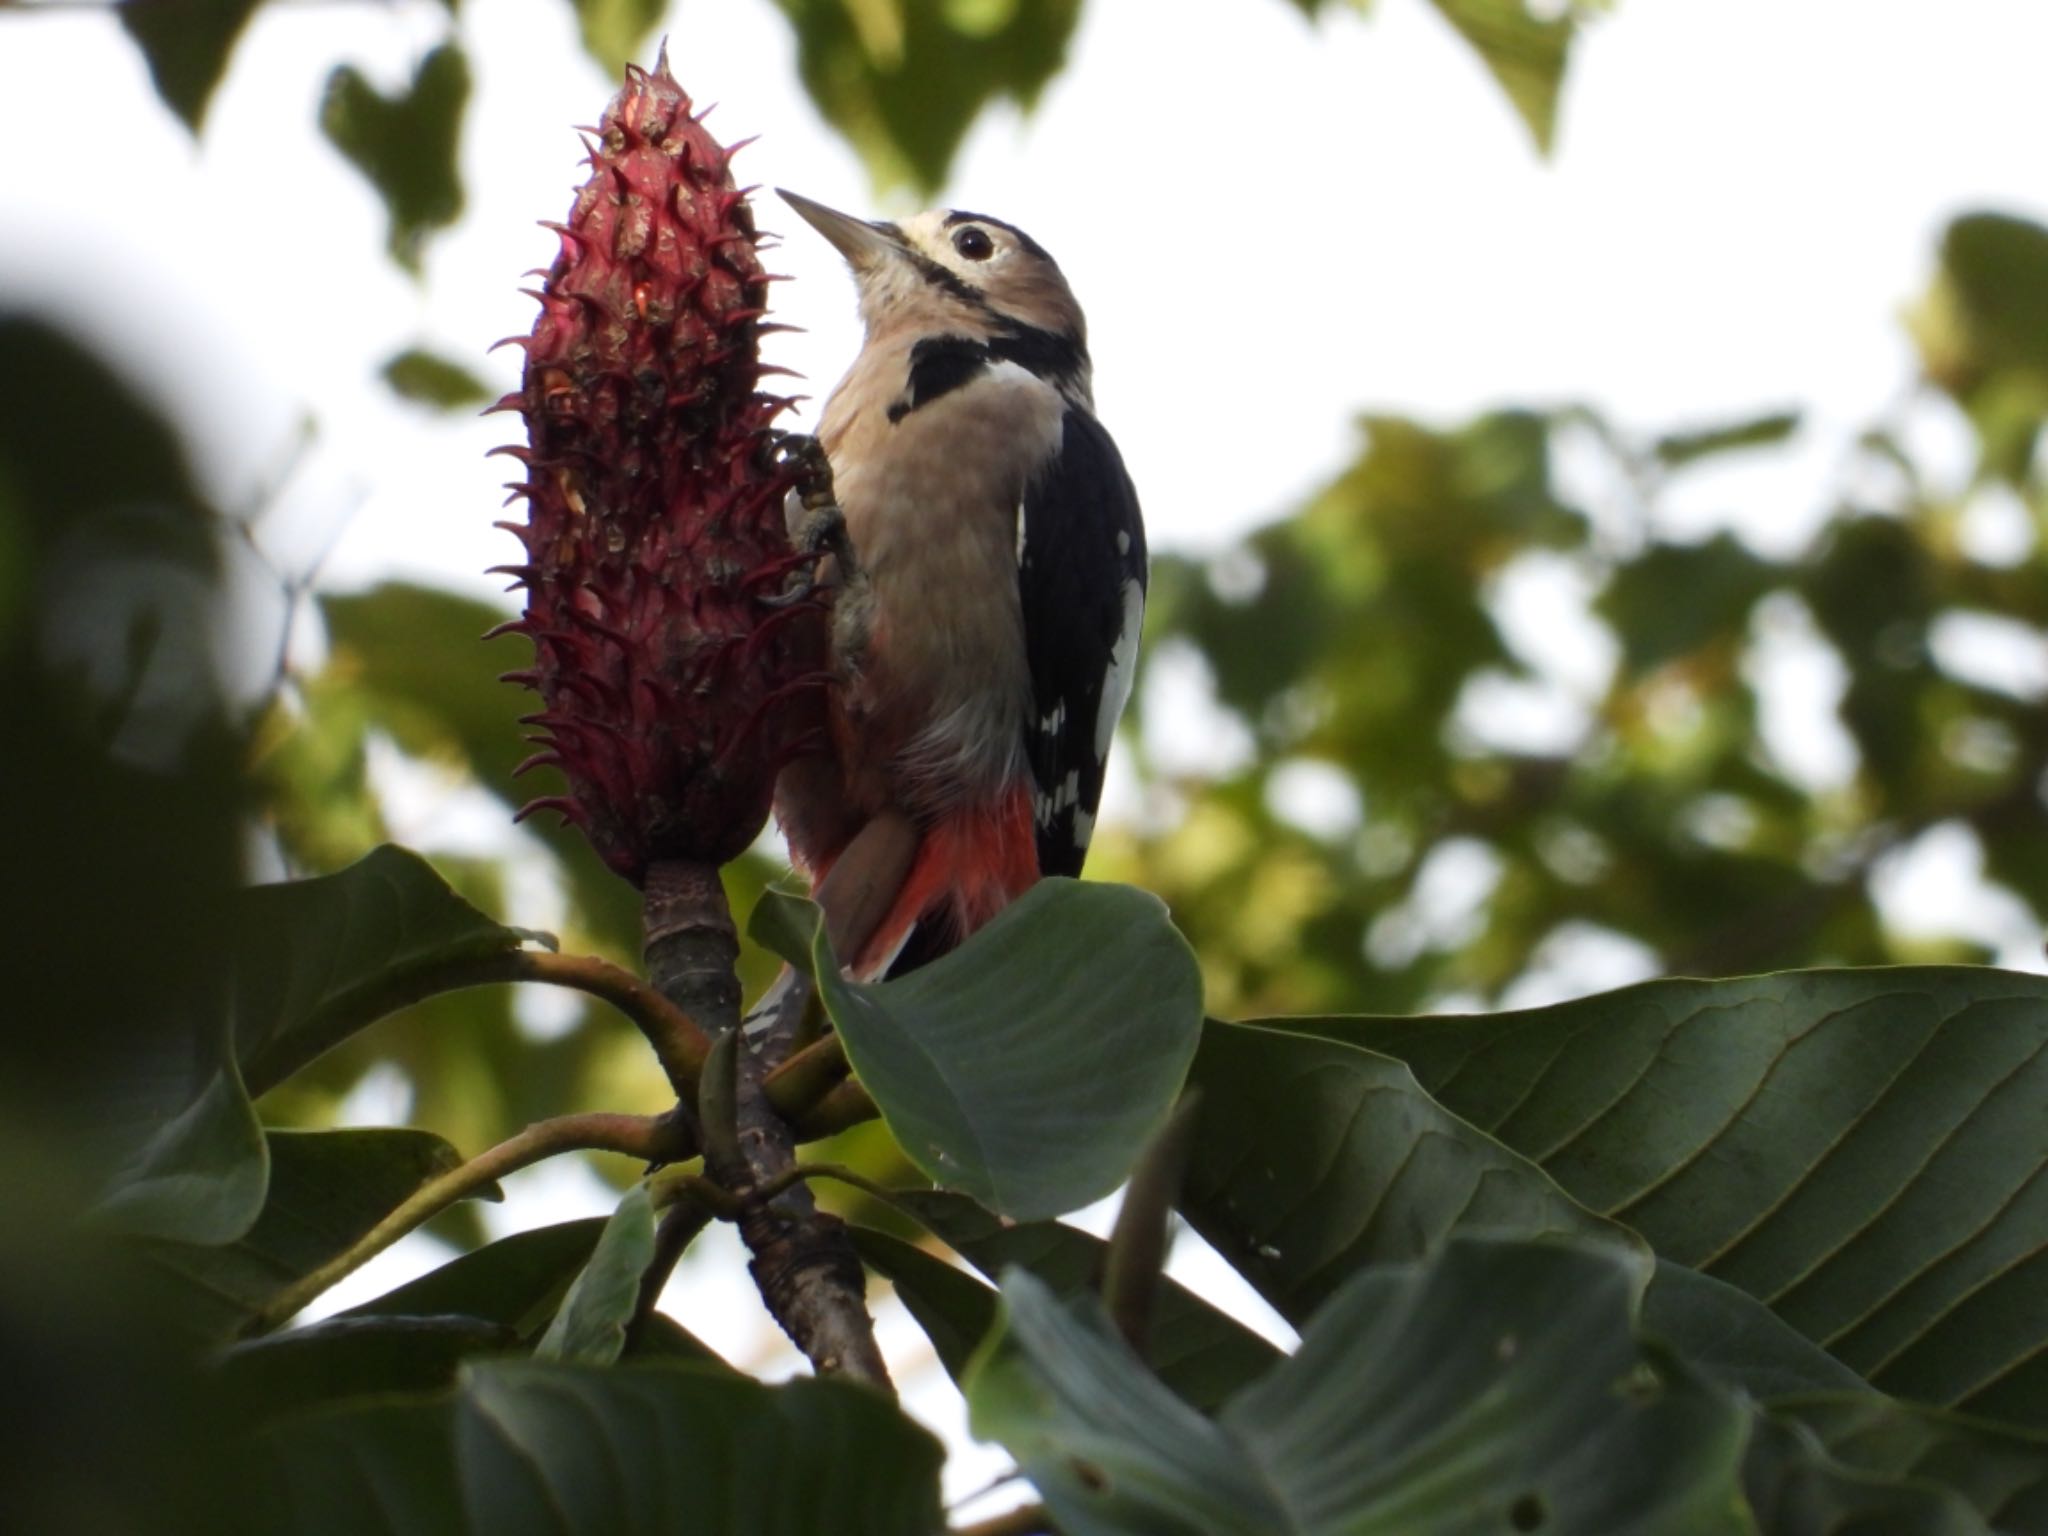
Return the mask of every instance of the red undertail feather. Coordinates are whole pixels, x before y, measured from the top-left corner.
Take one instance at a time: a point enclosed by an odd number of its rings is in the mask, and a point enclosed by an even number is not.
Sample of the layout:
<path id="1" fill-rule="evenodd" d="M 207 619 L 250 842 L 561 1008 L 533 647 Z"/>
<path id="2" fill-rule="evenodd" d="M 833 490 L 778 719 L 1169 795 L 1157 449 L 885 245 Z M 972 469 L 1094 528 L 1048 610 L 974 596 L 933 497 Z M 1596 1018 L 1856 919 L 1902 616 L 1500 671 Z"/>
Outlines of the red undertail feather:
<path id="1" fill-rule="evenodd" d="M 925 959 L 950 948 L 982 926 L 1039 879 L 1030 792 L 1021 785 L 1001 802 L 954 811 L 925 830 L 916 857 L 895 903 L 858 956 L 851 970 L 857 979 L 870 980 L 886 974 L 908 942 L 914 942 Z"/>

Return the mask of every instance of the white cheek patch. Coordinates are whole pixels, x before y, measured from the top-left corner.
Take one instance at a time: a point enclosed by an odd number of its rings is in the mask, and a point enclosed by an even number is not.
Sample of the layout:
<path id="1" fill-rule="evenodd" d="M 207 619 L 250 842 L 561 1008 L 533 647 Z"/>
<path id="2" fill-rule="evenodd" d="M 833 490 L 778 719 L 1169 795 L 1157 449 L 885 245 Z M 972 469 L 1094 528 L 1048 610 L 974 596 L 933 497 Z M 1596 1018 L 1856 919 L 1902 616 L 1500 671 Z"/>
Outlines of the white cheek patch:
<path id="1" fill-rule="evenodd" d="M 1144 591 L 1139 582 L 1133 579 L 1125 582 L 1122 591 L 1122 624 L 1112 650 L 1103 685 L 1095 731 L 1095 749 L 1098 762 L 1107 760 L 1118 720 L 1127 702 L 1133 685 L 1144 606 Z"/>

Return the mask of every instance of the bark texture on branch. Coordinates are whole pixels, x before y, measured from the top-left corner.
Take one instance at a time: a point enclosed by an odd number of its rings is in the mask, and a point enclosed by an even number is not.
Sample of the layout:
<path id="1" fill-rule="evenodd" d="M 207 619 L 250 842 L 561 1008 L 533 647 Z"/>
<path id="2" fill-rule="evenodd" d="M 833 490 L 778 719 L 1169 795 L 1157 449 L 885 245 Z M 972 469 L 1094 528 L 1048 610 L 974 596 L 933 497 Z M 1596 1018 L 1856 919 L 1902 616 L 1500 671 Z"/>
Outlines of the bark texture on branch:
<path id="1" fill-rule="evenodd" d="M 794 1168 L 796 1135 L 769 1102 L 762 1084 L 787 1053 L 808 994 L 808 987 L 774 987 L 743 1031 L 739 1017 L 738 940 L 717 868 L 709 865 L 665 861 L 649 867 L 644 887 L 645 957 L 649 979 L 714 1038 L 740 1030 L 735 1073 L 735 1137 L 731 1145 L 705 1147 L 707 1172 L 743 1202 L 738 1226 L 752 1256 L 750 1270 L 770 1312 L 820 1373 L 839 1374 L 891 1388 L 865 1304 L 865 1275 L 843 1222 L 818 1209 L 809 1189 L 798 1180 L 767 1201 L 752 1192 Z"/>

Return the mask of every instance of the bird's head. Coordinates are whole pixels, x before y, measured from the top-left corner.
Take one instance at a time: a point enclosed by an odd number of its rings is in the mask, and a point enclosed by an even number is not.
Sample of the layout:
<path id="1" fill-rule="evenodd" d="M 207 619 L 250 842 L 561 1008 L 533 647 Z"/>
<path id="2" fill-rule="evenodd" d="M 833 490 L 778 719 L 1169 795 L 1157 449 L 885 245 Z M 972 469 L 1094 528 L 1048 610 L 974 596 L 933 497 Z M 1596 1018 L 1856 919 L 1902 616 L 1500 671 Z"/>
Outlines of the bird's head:
<path id="1" fill-rule="evenodd" d="M 1026 233 L 997 218 L 956 210 L 930 210 L 900 222 L 864 221 L 784 190 L 779 194 L 845 257 L 859 286 L 861 315 L 871 337 L 900 329 L 923 334 L 954 332 L 977 336 L 1021 329 L 1054 337 L 1085 357 L 1085 321 L 1067 282 L 1049 253 Z"/>

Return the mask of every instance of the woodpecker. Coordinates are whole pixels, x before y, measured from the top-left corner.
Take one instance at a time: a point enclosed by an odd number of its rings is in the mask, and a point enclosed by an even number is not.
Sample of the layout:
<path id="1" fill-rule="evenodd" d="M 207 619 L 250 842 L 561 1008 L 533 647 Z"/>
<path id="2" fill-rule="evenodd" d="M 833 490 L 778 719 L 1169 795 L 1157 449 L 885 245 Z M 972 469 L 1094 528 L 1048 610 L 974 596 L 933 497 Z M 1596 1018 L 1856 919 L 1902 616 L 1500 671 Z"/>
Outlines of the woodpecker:
<path id="1" fill-rule="evenodd" d="M 865 344 L 827 401 L 818 432 L 859 574 L 842 569 L 835 603 L 829 752 L 788 766 L 777 785 L 777 814 L 797 866 L 817 883 L 864 824 L 887 808 L 906 814 L 921 836 L 898 898 L 848 968 L 860 978 L 902 973 L 948 950 L 1044 875 L 1079 875 L 1086 857 L 1114 731 L 1132 687 L 1147 586 L 1147 548 L 1137 495 L 1114 443 L 1094 414 L 1083 314 L 1052 256 L 1020 228 L 984 214 L 938 209 L 898 223 L 863 221 L 785 191 L 779 195 L 846 258 L 856 282 Z"/>

